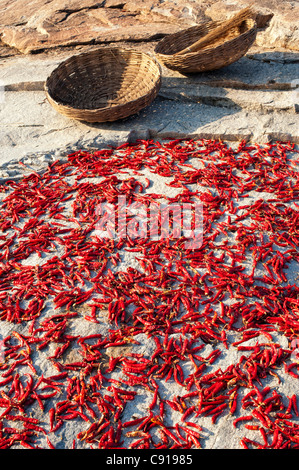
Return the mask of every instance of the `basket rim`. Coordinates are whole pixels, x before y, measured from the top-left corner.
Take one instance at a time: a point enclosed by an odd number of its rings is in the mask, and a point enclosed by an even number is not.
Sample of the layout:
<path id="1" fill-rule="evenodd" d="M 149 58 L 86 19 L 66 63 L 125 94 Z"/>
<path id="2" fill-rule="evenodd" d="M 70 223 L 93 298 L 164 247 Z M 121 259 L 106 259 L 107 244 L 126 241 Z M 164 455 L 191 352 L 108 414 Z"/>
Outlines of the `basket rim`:
<path id="1" fill-rule="evenodd" d="M 147 53 L 133 49 L 128 48 L 108 47 L 102 47 L 97 49 L 89 51 L 78 53 L 80 54 L 75 54 L 61 62 L 58 65 L 50 74 L 47 78 L 44 84 L 44 89 L 49 100 L 51 102 L 57 106 L 66 110 L 73 111 L 88 113 L 89 115 L 93 115 L 99 113 L 99 112 L 104 113 L 110 110 L 116 111 L 141 100 L 150 95 L 157 86 L 161 83 L 162 69 L 160 64 L 155 57 L 151 56 Z M 154 82 L 150 90 L 142 94 L 136 98 L 123 103 L 97 108 L 87 109 L 89 108 L 76 108 L 70 105 L 62 103 L 53 98 L 49 89 L 49 81 L 52 76 L 57 72 L 57 70 L 68 62 L 70 62 L 76 57 L 86 56 L 92 54 L 99 52 L 106 51 L 117 51 L 123 53 L 138 54 L 147 57 L 149 61 L 156 65 L 159 73 L 157 78 Z"/>
<path id="2" fill-rule="evenodd" d="M 216 45 L 216 47 L 206 47 L 205 49 L 187 53 L 180 56 L 182 58 L 191 58 L 199 55 L 202 53 L 207 53 L 211 51 L 216 51 L 220 47 L 226 46 L 233 42 L 237 40 L 239 41 L 243 36 L 247 35 L 253 31 L 257 29 L 257 23 L 253 18 L 249 18 L 244 21 L 251 23 L 251 27 L 239 35 L 235 37 Z M 175 55 L 173 53 L 169 54 L 162 53 L 157 51 L 160 45 L 162 45 L 163 41 L 168 39 L 172 37 L 178 37 L 180 34 L 189 33 L 187 32 L 203 26 L 203 24 L 198 25 L 190 27 L 173 34 L 167 36 L 160 41 L 155 47 L 154 51 L 157 56 L 163 56 L 169 58 Z M 213 21 L 209 23 L 216 26 L 222 22 L 219 21 Z"/>

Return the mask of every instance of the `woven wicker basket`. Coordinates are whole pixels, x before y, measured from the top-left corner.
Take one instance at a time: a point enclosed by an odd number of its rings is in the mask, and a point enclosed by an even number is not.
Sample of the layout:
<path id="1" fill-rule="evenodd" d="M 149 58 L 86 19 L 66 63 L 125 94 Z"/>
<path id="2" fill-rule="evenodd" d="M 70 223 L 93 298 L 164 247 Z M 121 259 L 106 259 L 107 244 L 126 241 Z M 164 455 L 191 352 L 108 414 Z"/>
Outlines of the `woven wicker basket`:
<path id="1" fill-rule="evenodd" d="M 159 63 L 148 55 L 138 51 L 116 48 L 102 48 L 96 50 L 71 57 L 60 64 L 51 74 L 46 81 L 45 86 L 46 96 L 53 107 L 62 114 L 68 117 L 87 122 L 100 122 L 113 121 L 127 117 L 138 112 L 152 102 L 158 93 L 161 85 L 161 68 Z"/>
<path id="2" fill-rule="evenodd" d="M 157 59 L 170 69 L 185 73 L 194 73 L 215 70 L 228 65 L 240 59 L 246 53 L 253 43 L 256 37 L 257 28 L 254 19 L 247 19 L 238 26 L 231 28 L 225 36 L 210 44 L 198 51 L 179 55 L 173 55 L 191 45 L 221 24 L 221 22 L 212 22 L 197 26 L 192 27 L 165 37 L 158 44 L 155 49 Z"/>

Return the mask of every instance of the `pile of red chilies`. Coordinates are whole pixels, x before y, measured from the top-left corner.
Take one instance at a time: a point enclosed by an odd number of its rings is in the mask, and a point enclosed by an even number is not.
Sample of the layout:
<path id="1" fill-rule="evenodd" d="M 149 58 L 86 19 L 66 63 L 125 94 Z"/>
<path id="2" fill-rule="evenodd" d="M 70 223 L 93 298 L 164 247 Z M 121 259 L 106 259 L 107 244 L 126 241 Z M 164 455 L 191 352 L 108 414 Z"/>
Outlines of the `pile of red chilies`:
<path id="1" fill-rule="evenodd" d="M 299 288 L 294 275 L 298 271 L 299 189 L 297 147 L 289 142 L 276 142 L 259 145 L 242 142 L 234 149 L 224 142 L 205 140 L 177 140 L 165 142 L 143 141 L 91 152 L 79 151 L 69 155 L 67 161 L 55 161 L 41 174 L 34 172 L 18 181 L 9 181 L 0 187 L 2 202 L 0 214 L 0 318 L 3 326 L 14 324 L 8 336 L 2 338 L 3 357 L 0 361 L 0 448 L 54 448 L 55 436 L 71 422 L 82 429 L 65 447 L 156 449 L 186 449 L 206 447 L 202 421 L 220 424 L 222 419 L 230 419 L 235 432 L 244 431 L 238 447 L 265 449 L 299 448 L 298 404 L 296 395 L 286 396 L 277 390 L 284 380 L 299 377 L 298 363 L 290 345 L 299 336 Z M 148 205 L 153 201 L 188 203 L 202 202 L 204 218 L 203 245 L 196 250 L 186 249 L 184 237 L 156 240 L 126 237 L 118 239 L 101 238 L 92 235 L 97 219 L 96 209 L 101 202 L 116 204 L 120 194 L 128 201 Z M 167 179 L 168 186 L 177 190 L 176 197 L 147 191 L 151 182 L 143 176 L 143 170 Z M 150 397 L 146 412 L 135 415 L 134 403 L 142 393 Z M 122 268 L 122 254 L 127 251 L 134 255 L 141 268 Z M 155 345 L 150 354 L 137 351 L 141 334 Z M 220 367 L 221 358 L 234 349 L 239 359 L 227 367 Z M 84 336 L 71 327 L 80 323 L 93 325 L 92 333 Z M 286 338 L 290 347 L 283 348 L 276 337 Z M 39 358 L 42 353 L 47 365 L 43 371 Z"/>

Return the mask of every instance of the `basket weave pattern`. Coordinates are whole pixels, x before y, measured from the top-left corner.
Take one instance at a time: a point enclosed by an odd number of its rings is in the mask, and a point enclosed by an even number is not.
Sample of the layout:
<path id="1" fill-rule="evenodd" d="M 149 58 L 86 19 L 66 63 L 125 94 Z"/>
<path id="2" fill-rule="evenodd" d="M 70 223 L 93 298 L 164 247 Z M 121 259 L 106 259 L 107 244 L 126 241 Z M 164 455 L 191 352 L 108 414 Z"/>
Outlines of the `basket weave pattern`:
<path id="1" fill-rule="evenodd" d="M 68 117 L 88 122 L 100 122 L 113 121 L 125 118 L 138 112 L 152 102 L 158 93 L 161 86 L 161 68 L 158 62 L 145 53 L 128 49 L 112 48 L 104 48 L 74 56 L 62 62 L 51 74 L 45 84 L 45 90 L 48 100 L 57 111 Z"/>
<path id="2" fill-rule="evenodd" d="M 190 46 L 200 38 L 204 36 L 221 24 L 219 21 L 192 27 L 165 37 L 158 44 L 155 49 L 157 59 L 170 69 L 185 73 L 194 73 L 215 70 L 228 65 L 240 59 L 246 53 L 253 43 L 256 37 L 257 28 L 254 20 L 248 19 L 239 26 L 233 28 L 223 37 L 196 52 L 187 53 L 182 55 L 173 55 Z"/>

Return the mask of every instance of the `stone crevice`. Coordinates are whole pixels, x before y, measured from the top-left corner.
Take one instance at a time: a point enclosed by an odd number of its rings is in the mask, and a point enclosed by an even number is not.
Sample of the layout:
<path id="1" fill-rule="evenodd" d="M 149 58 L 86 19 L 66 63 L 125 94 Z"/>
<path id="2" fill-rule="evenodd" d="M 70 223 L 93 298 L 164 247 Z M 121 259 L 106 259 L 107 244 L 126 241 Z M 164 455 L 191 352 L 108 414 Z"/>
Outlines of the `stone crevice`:
<path id="1" fill-rule="evenodd" d="M 101 8 L 105 6 L 105 1 L 98 3 L 95 5 L 89 5 L 88 7 L 76 8 L 74 9 L 70 8 L 58 9 L 57 11 L 57 15 L 59 18 L 60 14 L 64 14 L 65 16 L 60 19 L 57 19 L 56 24 L 59 24 L 65 21 L 72 15 L 81 12 L 85 11 L 94 10 Z"/>

